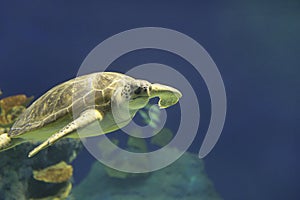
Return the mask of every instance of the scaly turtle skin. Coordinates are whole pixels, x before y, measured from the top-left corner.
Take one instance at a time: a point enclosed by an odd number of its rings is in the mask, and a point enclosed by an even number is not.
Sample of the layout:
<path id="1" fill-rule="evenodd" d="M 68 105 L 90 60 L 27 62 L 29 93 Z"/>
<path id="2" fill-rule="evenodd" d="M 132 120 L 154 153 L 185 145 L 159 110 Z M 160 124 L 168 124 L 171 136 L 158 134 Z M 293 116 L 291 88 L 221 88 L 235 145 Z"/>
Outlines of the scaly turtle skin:
<path id="1" fill-rule="evenodd" d="M 29 141 L 45 141 L 29 153 L 29 157 L 33 156 L 43 149 L 53 144 L 60 139 L 65 137 L 74 138 L 78 138 L 77 129 L 82 129 L 84 134 L 80 137 L 89 137 L 109 133 L 127 125 L 138 110 L 146 106 L 150 98 L 160 97 L 159 103 L 160 108 L 166 108 L 177 103 L 182 94 L 177 89 L 167 86 L 159 84 L 152 84 L 144 80 L 138 80 L 123 74 L 112 72 L 100 72 L 81 76 L 58 85 L 51 89 L 38 99 L 23 112 L 11 128 L 10 133 L 0 134 L 0 151 L 5 150 L 24 142 Z M 101 127 L 102 131 L 97 130 L 97 124 Z"/>

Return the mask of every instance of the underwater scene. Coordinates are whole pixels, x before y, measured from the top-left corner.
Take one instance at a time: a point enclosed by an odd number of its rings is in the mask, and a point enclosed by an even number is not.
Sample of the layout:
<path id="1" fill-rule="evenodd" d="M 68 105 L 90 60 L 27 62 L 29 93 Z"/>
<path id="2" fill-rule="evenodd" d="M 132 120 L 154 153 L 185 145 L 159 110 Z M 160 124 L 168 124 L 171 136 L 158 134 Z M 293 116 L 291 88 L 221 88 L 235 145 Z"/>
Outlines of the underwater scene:
<path id="1" fill-rule="evenodd" d="M 254 1 L 153 1 L 149 2 L 135 1 L 30 1 L 0 1 L 0 200 L 189 200 L 296 200 L 300 199 L 299 188 L 300 169 L 299 150 L 299 109 L 300 63 L 298 57 L 300 50 L 300 2 L 296 0 Z"/>
<path id="2" fill-rule="evenodd" d="M 13 140 L 22 138 L 22 136 L 13 136 L 15 127 L 30 108 L 36 106 L 42 100 L 39 99 L 26 110 L 26 108 L 34 98 L 22 94 L 4 98 L 0 100 L 1 116 L 1 140 L 0 142 L 2 151 L 6 150 L 1 157 L 1 180 L 1 199 L 95 199 L 200 199 L 222 199 L 216 191 L 213 184 L 206 174 L 203 160 L 201 160 L 194 154 L 186 152 L 177 160 L 169 166 L 155 172 L 143 173 L 131 173 L 120 171 L 102 164 L 98 161 L 94 161 L 91 165 L 90 169 L 85 178 L 78 184 L 74 185 L 73 171 L 77 165 L 72 166 L 72 162 L 76 159 L 77 155 L 82 151 L 83 146 L 79 139 L 63 139 L 50 147 L 48 151 L 43 151 L 37 156 L 30 158 L 25 154 L 34 148 L 35 144 L 31 139 L 29 143 L 19 145 L 16 147 L 8 147 Z M 159 122 L 160 110 L 155 106 L 150 112 L 151 106 L 149 102 L 142 110 L 138 111 L 141 119 L 145 124 L 149 124 L 154 130 L 158 125 L 154 122 Z M 131 136 L 129 138 L 120 138 L 125 141 L 125 148 L 133 152 L 147 153 L 149 149 L 145 139 Z M 153 136 L 150 141 L 150 145 L 159 147 L 163 147 L 169 143 L 173 138 L 173 134 L 171 130 L 167 128 L 163 128 L 160 132 Z M 8 133 L 10 140 L 8 144 L 4 144 L 5 137 L 2 137 Z M 113 152 L 106 152 L 105 155 L 111 157 L 115 156 Z M 125 159 L 119 165 L 130 165 Z M 145 165 L 151 165 L 150 160 L 145 159 Z M 19 134 L 29 135 L 33 132 L 28 131 Z M 119 143 L 118 139 L 112 138 L 115 144 Z M 141 130 L 131 130 L 137 133 Z M 97 145 L 106 145 L 101 142 Z M 101 150 L 107 150 L 105 147 Z M 52 94 L 52 90 L 48 91 Z"/>

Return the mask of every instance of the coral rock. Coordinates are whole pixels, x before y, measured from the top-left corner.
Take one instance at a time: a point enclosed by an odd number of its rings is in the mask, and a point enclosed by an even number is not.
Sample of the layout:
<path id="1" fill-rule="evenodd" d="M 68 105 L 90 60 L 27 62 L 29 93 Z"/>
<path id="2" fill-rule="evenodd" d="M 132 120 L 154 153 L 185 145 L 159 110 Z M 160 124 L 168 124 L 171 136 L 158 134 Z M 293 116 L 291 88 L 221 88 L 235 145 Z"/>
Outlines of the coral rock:
<path id="1" fill-rule="evenodd" d="M 46 168 L 41 170 L 34 170 L 33 173 L 34 179 L 41 181 L 43 181 L 49 183 L 61 183 L 69 180 L 72 176 L 73 172 L 73 168 L 72 166 L 67 164 L 63 161 L 59 163 Z"/>

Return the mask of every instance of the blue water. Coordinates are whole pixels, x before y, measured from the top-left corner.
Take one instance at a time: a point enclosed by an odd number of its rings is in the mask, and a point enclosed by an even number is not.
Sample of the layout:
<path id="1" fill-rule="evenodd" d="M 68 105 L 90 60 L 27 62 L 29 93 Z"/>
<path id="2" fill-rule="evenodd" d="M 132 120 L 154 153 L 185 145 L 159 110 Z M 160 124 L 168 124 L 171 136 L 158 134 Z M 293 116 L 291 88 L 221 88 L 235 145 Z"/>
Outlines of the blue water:
<path id="1" fill-rule="evenodd" d="M 228 109 L 226 123 L 221 137 L 215 148 L 205 159 L 208 175 L 214 183 L 217 190 L 224 199 L 299 199 L 298 187 L 300 163 L 297 154 L 299 147 L 296 143 L 299 138 L 299 106 L 299 82 L 300 7 L 299 1 L 283 1 L 252 1 L 246 2 L 232 1 L 196 3 L 196 1 L 185 3 L 170 1 L 163 3 L 140 3 L 140 1 L 132 1 L 128 3 L 102 3 L 98 1 L 82 2 L 74 1 L 66 3 L 57 1 L 30 1 L 18 2 L 8 1 L 0 3 L 0 67 L 1 71 L 0 86 L 6 96 L 22 93 L 38 97 L 54 85 L 76 76 L 77 71 L 85 56 L 100 42 L 117 33 L 136 27 L 151 26 L 170 28 L 186 34 L 198 41 L 207 50 L 218 66 L 225 84 L 228 101 Z M 133 53 L 115 62 L 116 66 L 132 66 L 152 61 L 168 64 L 181 70 L 199 92 L 202 119 L 198 136 L 189 151 L 197 152 L 201 143 L 209 122 L 210 113 L 208 92 L 201 77 L 194 77 L 195 72 L 188 63 L 172 55 L 156 51 Z M 86 174 L 93 159 L 84 151 L 75 162 L 76 167 L 82 169 L 75 171 L 75 180 L 81 180 Z"/>

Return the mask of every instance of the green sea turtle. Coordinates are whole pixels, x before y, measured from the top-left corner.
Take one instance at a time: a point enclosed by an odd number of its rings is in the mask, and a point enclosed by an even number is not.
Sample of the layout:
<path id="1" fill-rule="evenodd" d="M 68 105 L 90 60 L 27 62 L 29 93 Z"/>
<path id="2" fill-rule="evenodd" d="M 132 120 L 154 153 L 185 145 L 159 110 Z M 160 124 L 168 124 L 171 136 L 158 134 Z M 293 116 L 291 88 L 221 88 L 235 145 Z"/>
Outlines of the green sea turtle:
<path id="1" fill-rule="evenodd" d="M 66 137 L 71 138 L 78 138 L 77 129 L 83 130 L 84 135 L 80 134 L 80 137 L 89 137 L 108 133 L 127 125 L 138 110 L 146 106 L 149 100 L 155 97 L 159 97 L 158 104 L 160 108 L 166 108 L 177 103 L 182 94 L 177 89 L 164 85 L 154 83 L 153 85 L 147 81 L 135 79 L 129 76 L 120 73 L 110 72 L 100 72 L 81 76 L 58 85 L 48 91 L 34 102 L 22 113 L 14 124 L 9 132 L 0 135 L 0 151 L 6 150 L 26 141 L 33 142 L 43 142 L 29 153 L 29 157 L 33 156 L 43 149 Z M 121 111 L 127 106 L 129 113 L 125 118 L 116 120 L 119 116 L 112 112 L 113 108 L 117 108 L 117 111 Z M 95 129 L 95 125 L 100 125 L 102 131 Z"/>

